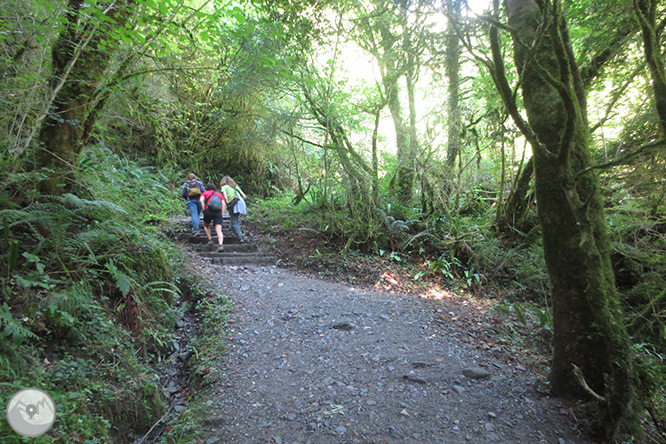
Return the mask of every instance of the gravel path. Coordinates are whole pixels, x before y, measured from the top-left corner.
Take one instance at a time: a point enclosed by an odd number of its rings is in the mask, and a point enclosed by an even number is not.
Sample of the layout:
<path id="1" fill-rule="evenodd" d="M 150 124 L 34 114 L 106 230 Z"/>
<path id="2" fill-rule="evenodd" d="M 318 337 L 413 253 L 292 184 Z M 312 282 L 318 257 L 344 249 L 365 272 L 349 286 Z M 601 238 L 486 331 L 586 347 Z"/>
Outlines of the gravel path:
<path id="1" fill-rule="evenodd" d="M 411 296 L 402 296 L 369 289 L 360 289 L 313 279 L 274 267 L 242 267 L 204 265 L 211 268 L 208 276 L 236 275 L 235 283 L 214 279 L 221 291 L 230 296 L 236 305 L 236 313 L 218 391 L 220 396 L 212 405 L 212 418 L 207 422 L 208 444 L 219 443 L 334 444 L 353 443 L 589 443 L 576 434 L 558 401 L 545 398 L 533 389 L 535 376 L 523 368 L 502 363 L 490 354 L 471 347 L 460 340 L 461 333 L 441 320 L 436 303 Z"/>

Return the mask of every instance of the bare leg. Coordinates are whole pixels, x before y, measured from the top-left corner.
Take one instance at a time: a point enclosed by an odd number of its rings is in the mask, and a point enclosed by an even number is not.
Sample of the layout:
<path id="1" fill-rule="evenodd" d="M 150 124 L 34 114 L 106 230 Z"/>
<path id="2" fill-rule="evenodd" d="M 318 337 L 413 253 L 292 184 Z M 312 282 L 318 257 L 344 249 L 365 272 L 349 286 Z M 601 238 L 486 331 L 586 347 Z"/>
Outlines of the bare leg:
<path id="1" fill-rule="evenodd" d="M 208 224 L 204 224 L 204 230 L 206 235 L 208 239 L 208 240 L 212 242 L 212 236 L 210 228 Z"/>
<path id="2" fill-rule="evenodd" d="M 216 232 L 218 239 L 218 250 L 224 249 L 223 248 L 223 240 L 222 225 L 216 224 L 215 227 Z"/>

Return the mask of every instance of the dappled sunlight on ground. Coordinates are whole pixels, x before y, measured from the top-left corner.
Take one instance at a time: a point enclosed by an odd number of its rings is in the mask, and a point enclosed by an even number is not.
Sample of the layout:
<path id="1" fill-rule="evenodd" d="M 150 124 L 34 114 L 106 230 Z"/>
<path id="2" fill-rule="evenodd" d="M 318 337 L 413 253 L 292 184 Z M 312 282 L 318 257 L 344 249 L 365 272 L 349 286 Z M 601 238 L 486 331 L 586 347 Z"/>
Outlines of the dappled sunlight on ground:
<path id="1" fill-rule="evenodd" d="M 390 291 L 396 289 L 400 284 L 400 277 L 388 270 L 383 272 L 378 281 L 373 286 L 378 289 L 382 289 L 386 291 Z"/>
<path id="2" fill-rule="evenodd" d="M 457 296 L 449 290 L 445 289 L 442 289 L 438 287 L 431 287 L 422 292 L 417 295 L 422 298 L 432 300 L 438 300 L 436 301 L 456 299 L 459 296 Z"/>

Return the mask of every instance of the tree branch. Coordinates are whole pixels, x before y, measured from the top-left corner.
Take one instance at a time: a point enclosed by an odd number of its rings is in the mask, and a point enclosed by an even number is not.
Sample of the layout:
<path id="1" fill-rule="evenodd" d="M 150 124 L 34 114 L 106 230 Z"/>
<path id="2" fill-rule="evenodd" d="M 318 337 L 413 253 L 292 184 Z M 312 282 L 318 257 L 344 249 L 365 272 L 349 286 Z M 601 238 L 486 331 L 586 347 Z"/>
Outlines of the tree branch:
<path id="1" fill-rule="evenodd" d="M 503 102 L 514 122 L 521 132 L 533 147 L 537 148 L 542 146 L 537 136 L 528 123 L 523 119 L 517 106 L 514 93 L 513 93 L 506 77 L 506 73 L 500 47 L 498 27 L 491 23 L 489 33 L 492 56 L 492 62 L 486 61 L 494 82 L 502 98 Z M 497 0 L 494 3 L 496 12 L 499 8 Z M 546 149 L 541 151 L 547 152 Z"/>
<path id="2" fill-rule="evenodd" d="M 320 148 L 324 148 L 324 145 L 323 145 L 319 143 L 308 140 L 289 131 L 282 130 L 281 132 L 286 135 L 290 137 L 294 138 L 300 141 Z"/>
<path id="3" fill-rule="evenodd" d="M 644 145 L 632 152 L 607 162 L 590 166 L 582 170 L 577 174 L 576 178 L 580 177 L 584 174 L 592 170 L 599 169 L 605 169 L 626 163 L 638 156 L 648 154 L 654 151 L 658 151 L 660 149 L 666 148 L 666 139 L 660 139 L 660 140 Z"/>

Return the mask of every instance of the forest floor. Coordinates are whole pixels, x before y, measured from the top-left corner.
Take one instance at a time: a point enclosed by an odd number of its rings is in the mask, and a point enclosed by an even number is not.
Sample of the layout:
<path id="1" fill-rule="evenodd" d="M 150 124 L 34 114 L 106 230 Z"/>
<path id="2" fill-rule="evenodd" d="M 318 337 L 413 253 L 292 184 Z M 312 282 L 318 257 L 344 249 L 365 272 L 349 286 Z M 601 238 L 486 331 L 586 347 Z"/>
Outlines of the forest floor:
<path id="1" fill-rule="evenodd" d="M 390 260 L 342 256 L 328 252 L 323 240 L 310 231 L 271 231 L 271 235 L 255 235 L 250 237 L 280 259 L 278 266 L 214 266 L 190 250 L 192 268 L 206 279 L 211 289 L 229 295 L 236 307 L 225 343 L 227 352 L 220 367 L 212 370 L 214 385 L 208 404 L 211 416 L 205 420 L 206 444 L 239 443 L 420 443 L 592 443 L 579 432 L 574 407 L 545 395 L 545 365 L 548 351 L 538 333 L 493 307 L 490 299 L 482 297 L 483 287 L 472 293 L 447 290 L 444 286 L 412 279 L 413 265 L 398 264 Z"/>

